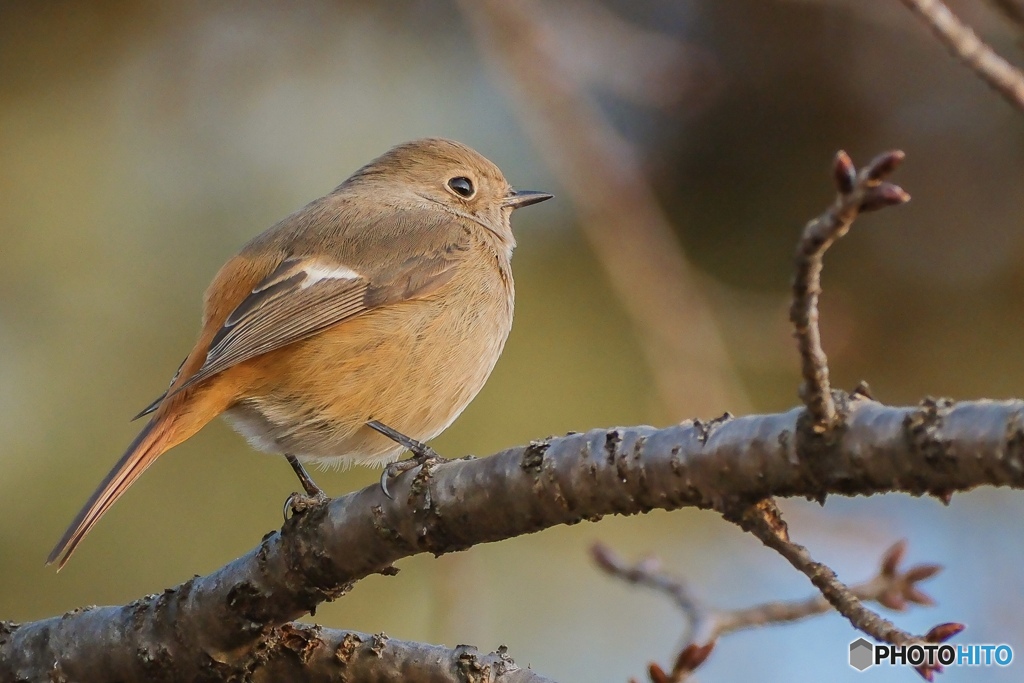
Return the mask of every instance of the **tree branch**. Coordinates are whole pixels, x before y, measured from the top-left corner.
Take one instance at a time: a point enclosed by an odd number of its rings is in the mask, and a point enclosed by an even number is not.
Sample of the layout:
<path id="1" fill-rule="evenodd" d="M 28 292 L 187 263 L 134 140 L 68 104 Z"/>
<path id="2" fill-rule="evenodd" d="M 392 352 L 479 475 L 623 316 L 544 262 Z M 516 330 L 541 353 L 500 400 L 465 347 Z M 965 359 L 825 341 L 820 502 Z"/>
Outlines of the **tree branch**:
<path id="1" fill-rule="evenodd" d="M 834 202 L 819 216 L 807 224 L 798 243 L 795 260 L 796 267 L 792 287 L 793 295 L 790 314 L 800 355 L 803 381 L 800 391 L 815 431 L 821 433 L 831 429 L 835 421 L 835 405 L 831 392 L 827 359 L 821 345 L 818 304 L 821 288 L 820 278 L 823 266 L 823 255 L 835 241 L 845 235 L 860 213 L 905 203 L 911 198 L 903 189 L 884 180 L 902 161 L 905 155 L 900 151 L 883 152 L 858 173 L 847 153 L 841 151 L 835 156 L 833 176 L 838 193 Z"/>
<path id="2" fill-rule="evenodd" d="M 921 18 L 955 57 L 965 64 L 1016 108 L 1024 112 L 1024 74 L 999 55 L 976 35 L 972 29 L 964 23 L 940 0 L 901 0 L 907 7 Z M 1000 3 L 1005 8 L 1009 3 Z"/>
<path id="3" fill-rule="evenodd" d="M 455 461 L 406 474 L 393 483 L 394 500 L 388 500 L 375 485 L 294 517 L 247 554 L 211 574 L 124 606 L 85 610 L 25 625 L 0 638 L 0 679 L 18 680 L 18 672 L 46 672 L 56 665 L 71 679 L 150 680 L 154 661 L 173 662 L 176 678 L 195 679 L 214 662 L 229 668 L 264 647 L 270 631 L 347 592 L 354 581 L 374 573 L 394 573 L 393 562 L 423 552 L 441 554 L 581 520 L 595 520 L 604 515 L 749 503 L 776 495 L 823 499 L 827 494 L 866 495 L 895 491 L 940 495 L 987 485 L 1024 488 L 1024 401 L 925 401 L 919 407 L 891 408 L 862 396 L 839 397 L 836 438 L 807 451 L 796 436 L 801 408 L 780 414 L 727 418 L 711 423 L 691 421 L 664 429 L 640 427 L 599 430 L 539 441 L 482 459 Z"/>
<path id="4" fill-rule="evenodd" d="M 609 574 L 630 583 L 647 587 L 663 593 L 681 609 L 687 621 L 687 631 L 673 665 L 667 672 L 654 662 L 649 665 L 652 683 L 666 680 L 672 683 L 681 683 L 708 658 L 719 637 L 742 630 L 776 624 L 787 623 L 830 612 L 834 608 L 820 593 L 804 600 L 768 602 L 746 608 L 725 610 L 712 608 L 694 595 L 685 582 L 662 571 L 656 558 L 648 558 L 630 565 L 604 545 L 596 544 L 592 550 L 596 564 Z M 906 551 L 906 542 L 902 541 L 893 545 L 883 554 L 878 572 L 868 580 L 850 587 L 850 592 L 863 601 L 872 601 L 898 611 L 905 610 L 908 604 L 930 605 L 935 604 L 930 597 L 917 588 L 916 584 L 937 574 L 941 568 L 937 565 L 918 565 L 902 571 L 899 566 Z"/>
<path id="5" fill-rule="evenodd" d="M 475 681 L 494 683 L 551 683 L 549 679 L 516 665 L 503 647 L 486 655 L 467 645 L 449 648 L 393 639 L 382 633 L 372 635 L 293 622 L 264 631 L 258 648 L 247 648 L 241 656 L 225 660 L 212 656 L 187 679 L 197 681 L 245 680 L 260 683 L 277 681 L 310 682 L 347 680 L 452 683 Z M 125 678 L 124 651 L 91 646 L 82 642 L 79 654 L 58 660 L 49 667 L 32 666 L 7 669 L 0 667 L 5 681 L 56 680 L 66 681 L 107 680 L 131 681 L 182 680 L 180 669 L 169 651 L 158 644 L 153 648 L 134 654 L 145 669 L 141 677 L 132 672 Z M 19 637 L 23 647 L 34 647 L 36 639 L 47 636 L 39 623 L 22 626 L 0 622 L 0 653 L 10 649 L 4 640 L 26 629 Z M 93 622 L 105 622 L 110 611 L 120 608 L 87 609 Z M 78 628 L 86 633 L 87 628 L 80 624 Z M 112 655 L 117 659 L 113 662 L 107 661 Z"/>
<path id="6" fill-rule="evenodd" d="M 906 201 L 905 192 L 883 180 L 903 156 L 897 152 L 881 156 L 857 174 L 846 154 L 837 155 L 834 176 L 840 194 L 827 212 L 807 225 L 798 251 L 792 314 L 801 353 L 805 406 L 782 414 L 690 421 L 664 429 L 640 427 L 599 430 L 539 441 L 486 458 L 421 467 L 398 481 L 391 501 L 375 485 L 297 514 L 246 555 L 210 574 L 123 606 L 85 609 L 21 626 L 0 621 L 0 680 L 269 680 L 546 681 L 541 676 L 515 666 L 503 649 L 486 656 L 465 645 L 450 649 L 295 623 L 295 619 L 346 593 L 354 582 L 372 573 L 395 574 L 394 561 L 420 553 L 441 554 L 600 516 L 694 507 L 715 509 L 780 553 L 816 585 L 825 598 L 787 605 L 772 603 L 711 620 L 683 588 L 638 571 L 633 578 L 668 591 L 693 620 L 692 641 L 677 659 L 672 676 L 691 670 L 707 657 L 717 637 L 731 630 L 818 613 L 827 601 L 868 634 L 892 643 L 939 642 L 959 632 L 960 624 L 943 624 L 918 637 L 901 630 L 862 605 L 862 599 L 893 600 L 894 577 L 868 589 L 842 585 L 832 571 L 791 540 L 772 497 L 801 496 L 823 501 L 828 494 L 867 495 L 892 491 L 934 495 L 947 502 L 951 493 L 985 485 L 1024 488 L 1024 402 L 924 400 L 918 407 L 888 408 L 859 391 L 850 396 L 832 389 L 817 324 L 822 255 L 862 211 Z M 678 386 L 715 386 L 715 396 L 743 396 L 719 345 L 693 342 L 719 338 L 712 314 L 693 286 L 695 278 L 679 251 L 630 150 L 544 49 L 545 32 L 518 3 L 483 0 L 461 4 L 487 54 L 515 77 L 521 90 L 542 92 L 543 113 L 534 120 L 535 136 L 549 143 L 570 136 L 570 144 L 544 146 L 581 207 L 590 239 L 635 319 L 663 348 L 647 353 L 670 369 L 658 375 L 662 392 L 679 404 L 688 399 Z M 938 0 L 903 0 L 957 57 L 1024 112 L 1024 75 L 994 52 Z M 690 340 L 664 321 L 683 320 L 700 333 Z M 913 581 L 905 576 L 899 600 L 915 600 Z M 648 231 L 648 239 L 625 238 L 639 225 Z M 654 305 L 639 304 L 655 289 L 663 294 Z M 668 680 L 663 670 L 651 668 L 652 681 Z M 629 269 L 614 268 L 625 254 Z M 678 381 L 697 376 L 710 382 Z"/>
<path id="7" fill-rule="evenodd" d="M 943 642 L 959 633 L 966 627 L 962 624 L 949 622 L 934 627 L 924 636 L 915 636 L 901 629 L 866 606 L 863 597 L 840 581 L 833 569 L 813 559 L 805 547 L 792 542 L 779 512 L 772 501 L 762 501 L 760 505 L 750 506 L 738 514 L 727 512 L 726 517 L 754 535 L 767 546 L 775 550 L 800 571 L 820 590 L 824 598 L 856 628 L 880 641 L 900 645 L 923 644 Z M 940 665 L 923 664 L 915 667 L 925 679 L 931 681 L 935 672 L 943 670 Z"/>

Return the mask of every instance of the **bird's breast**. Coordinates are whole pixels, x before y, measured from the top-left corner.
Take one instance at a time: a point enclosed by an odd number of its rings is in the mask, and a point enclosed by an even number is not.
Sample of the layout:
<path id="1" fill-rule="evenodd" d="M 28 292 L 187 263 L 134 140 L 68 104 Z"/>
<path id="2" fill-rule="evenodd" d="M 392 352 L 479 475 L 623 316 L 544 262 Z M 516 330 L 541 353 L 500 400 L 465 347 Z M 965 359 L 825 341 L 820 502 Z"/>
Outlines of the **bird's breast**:
<path id="1" fill-rule="evenodd" d="M 414 439 L 427 442 L 448 427 L 483 387 L 503 349 L 512 324 L 514 289 L 507 261 L 492 256 L 464 262 L 455 277 L 427 297 L 378 307 L 309 338 L 265 355 L 254 371 L 251 385 L 225 416 L 256 448 L 317 461 L 379 463 L 396 459 L 403 449 L 364 425 L 368 420 L 378 420 Z"/>

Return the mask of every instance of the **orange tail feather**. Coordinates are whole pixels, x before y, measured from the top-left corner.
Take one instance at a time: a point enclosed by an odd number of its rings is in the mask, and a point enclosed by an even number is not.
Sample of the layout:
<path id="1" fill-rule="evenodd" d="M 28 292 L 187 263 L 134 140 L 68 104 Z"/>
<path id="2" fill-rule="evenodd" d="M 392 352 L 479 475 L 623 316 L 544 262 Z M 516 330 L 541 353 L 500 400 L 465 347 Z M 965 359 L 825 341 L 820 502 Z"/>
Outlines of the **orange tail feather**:
<path id="1" fill-rule="evenodd" d="M 173 419 L 165 414 L 157 416 L 144 427 L 74 519 L 47 559 L 46 564 L 52 564 L 59 558 L 58 571 L 64 566 L 78 545 L 109 509 L 159 456 L 197 431 L 201 424 L 183 435 Z"/>

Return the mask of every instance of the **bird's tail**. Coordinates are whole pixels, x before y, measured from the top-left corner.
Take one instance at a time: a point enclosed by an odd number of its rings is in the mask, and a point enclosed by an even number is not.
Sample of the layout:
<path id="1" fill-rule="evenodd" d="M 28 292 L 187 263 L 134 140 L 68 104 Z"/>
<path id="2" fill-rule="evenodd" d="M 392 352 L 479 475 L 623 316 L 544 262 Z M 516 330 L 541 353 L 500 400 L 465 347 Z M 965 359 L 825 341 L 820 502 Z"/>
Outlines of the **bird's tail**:
<path id="1" fill-rule="evenodd" d="M 46 564 L 51 564 L 59 559 L 58 570 L 63 567 L 80 542 L 110 508 L 160 455 L 198 431 L 202 423 L 185 428 L 172 417 L 165 413 L 158 415 L 143 428 L 120 459 L 101 483 L 67 529 L 48 557 Z"/>

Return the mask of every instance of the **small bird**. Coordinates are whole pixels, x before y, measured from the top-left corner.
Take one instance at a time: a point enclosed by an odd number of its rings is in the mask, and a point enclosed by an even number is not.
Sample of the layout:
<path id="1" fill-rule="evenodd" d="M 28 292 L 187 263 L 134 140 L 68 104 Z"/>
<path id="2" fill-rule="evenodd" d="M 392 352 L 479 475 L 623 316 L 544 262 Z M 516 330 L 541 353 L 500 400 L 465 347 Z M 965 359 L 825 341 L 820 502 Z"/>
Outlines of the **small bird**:
<path id="1" fill-rule="evenodd" d="M 512 324 L 514 291 L 510 260 L 516 242 L 510 226 L 511 211 L 552 198 L 548 193 L 514 190 L 497 167 L 474 150 L 450 139 L 431 138 L 401 144 L 363 167 L 330 193 L 310 203 L 250 241 L 222 267 L 206 291 L 200 336 L 163 395 L 137 416 L 153 415 L 68 528 L 47 559 L 62 568 L 83 538 L 157 457 L 187 439 L 220 414 L 257 449 L 286 456 L 309 497 L 326 500 L 301 463 L 392 464 L 381 479 L 386 492 L 386 478 L 435 455 L 424 443 L 444 431 L 480 391 L 501 353 Z M 412 461 L 394 463 L 406 448 L 415 453 Z"/>

